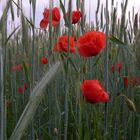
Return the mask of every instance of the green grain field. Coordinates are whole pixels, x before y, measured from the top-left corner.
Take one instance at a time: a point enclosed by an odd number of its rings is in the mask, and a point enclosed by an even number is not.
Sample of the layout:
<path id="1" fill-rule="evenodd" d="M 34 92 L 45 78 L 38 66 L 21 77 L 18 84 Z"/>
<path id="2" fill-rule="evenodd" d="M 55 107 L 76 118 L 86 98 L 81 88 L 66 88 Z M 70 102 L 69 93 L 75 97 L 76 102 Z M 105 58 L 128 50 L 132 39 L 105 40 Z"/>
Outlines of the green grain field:
<path id="1" fill-rule="evenodd" d="M 42 17 L 36 17 L 36 12 L 39 8 L 36 0 L 4 0 L 0 0 L 0 5 L 4 4 L 0 20 L 0 140 L 140 140 L 140 15 L 132 5 L 132 9 L 128 9 L 129 0 L 121 0 L 121 8 L 117 5 L 118 0 L 113 0 L 102 3 L 102 0 L 98 0 L 96 5 L 92 8 L 89 1 L 89 8 L 86 4 L 86 0 L 57 0 L 57 6 L 54 0 L 46 0 L 49 4 L 43 7 L 49 8 L 46 14 L 43 9 L 41 12 Z M 98 80 L 102 84 L 102 88 L 93 102 L 92 96 L 86 96 L 85 92 L 91 95 L 95 90 L 89 88 L 83 89 L 82 86 L 85 80 Z M 90 45 L 98 48 L 103 42 L 104 47 L 97 55 L 93 54 Z M 73 16 L 74 9 L 80 11 L 80 15 L 78 21 Z M 95 33 L 88 37 L 80 43 L 80 39 L 90 32 Z M 67 42 L 59 42 L 59 38 L 63 36 L 67 36 Z M 26 10 L 23 5 L 28 2 L 29 12 L 27 17 Z M 102 33 L 106 39 L 104 43 L 103 38 L 96 36 L 96 33 Z M 60 20 L 58 14 L 52 12 L 56 6 L 60 13 Z M 101 93 L 110 98 L 104 99 L 99 97 Z M 84 50 L 80 51 L 80 46 L 87 46 Z M 94 21 L 91 17 L 91 13 L 94 14 Z M 12 23 L 12 27 L 9 23 L 9 16 Z M 36 24 L 36 18 L 40 20 Z M 76 23 L 72 23 L 73 17 Z M 66 48 L 61 47 L 66 44 Z M 82 52 L 86 57 L 81 55 Z"/>

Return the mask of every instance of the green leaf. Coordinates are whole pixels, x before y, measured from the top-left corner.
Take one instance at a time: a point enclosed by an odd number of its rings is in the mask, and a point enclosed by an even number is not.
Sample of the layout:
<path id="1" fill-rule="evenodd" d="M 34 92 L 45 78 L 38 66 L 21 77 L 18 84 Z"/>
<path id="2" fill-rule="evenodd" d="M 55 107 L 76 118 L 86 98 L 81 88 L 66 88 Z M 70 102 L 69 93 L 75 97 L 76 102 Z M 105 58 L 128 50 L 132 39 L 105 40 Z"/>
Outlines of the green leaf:
<path id="1" fill-rule="evenodd" d="M 107 38 L 109 38 L 109 40 L 119 45 L 126 46 L 128 45 L 116 37 L 112 35 L 111 35 Z"/>
<path id="2" fill-rule="evenodd" d="M 26 21 L 25 18 L 23 14 L 21 14 L 22 30 L 22 42 L 23 48 L 27 56 L 28 56 L 29 52 L 29 41 L 28 28 L 27 21 L 26 23 L 27 19 Z"/>
<path id="3" fill-rule="evenodd" d="M 17 30 L 20 26 L 19 26 L 15 28 L 8 37 L 5 42 L 6 45 L 7 43 L 10 39 L 12 36 Z"/>
<path id="4" fill-rule="evenodd" d="M 65 8 L 61 0 L 60 1 L 60 6 L 62 10 L 64 16 L 65 24 L 68 28 L 69 25 L 68 20 L 66 13 Z"/>
<path id="5" fill-rule="evenodd" d="M 71 57 L 68 57 L 68 60 L 73 67 L 78 74 L 79 72 L 79 71 L 76 65 L 73 61 Z M 65 53 L 61 53 L 61 57 L 65 59 L 66 57 L 67 59 L 67 55 Z"/>
<path id="6" fill-rule="evenodd" d="M 23 67 L 25 74 L 26 80 L 29 84 L 30 82 L 28 74 L 28 69 L 26 64 L 23 60 L 22 65 L 23 63 Z"/>
<path id="7" fill-rule="evenodd" d="M 3 11 L 2 15 L 0 19 L 0 31 L 2 32 L 4 27 L 5 27 L 6 24 L 7 14 L 11 6 L 11 0 L 8 0 L 6 4 L 6 6 Z"/>
<path id="8" fill-rule="evenodd" d="M 100 53 L 99 55 L 95 60 L 94 64 L 92 65 L 96 66 L 98 63 L 102 55 Z"/>
<path id="9" fill-rule="evenodd" d="M 134 35 L 136 36 L 138 32 L 138 12 L 135 16 L 134 23 Z"/>
<path id="10" fill-rule="evenodd" d="M 116 37 L 112 35 L 108 35 L 110 36 L 108 37 L 111 42 L 112 40 L 112 42 L 117 44 L 120 48 L 125 48 L 132 57 L 133 55 L 133 51 L 131 47 L 130 47 L 125 43 Z"/>
<path id="11" fill-rule="evenodd" d="M 13 22 L 15 18 L 14 15 L 14 11 L 12 3 L 11 5 L 11 12 L 12 20 Z"/>
<path id="12" fill-rule="evenodd" d="M 46 92 L 43 92 L 45 88 L 49 83 L 55 76 L 59 71 L 60 67 L 61 69 L 61 64 L 62 63 L 58 62 L 57 63 L 50 68 L 50 69 L 44 76 L 41 80 L 34 88 L 30 95 L 30 98 L 27 104 L 18 121 L 15 127 L 15 129 L 14 129 L 10 138 L 10 140 L 20 140 L 22 137 L 25 131 L 28 127 L 35 114 L 38 107 L 44 96 L 44 93 Z"/>
<path id="13" fill-rule="evenodd" d="M 70 59 L 68 59 L 70 63 L 73 67 L 78 74 L 79 72 L 79 71 L 76 65 L 70 57 L 68 58 Z"/>

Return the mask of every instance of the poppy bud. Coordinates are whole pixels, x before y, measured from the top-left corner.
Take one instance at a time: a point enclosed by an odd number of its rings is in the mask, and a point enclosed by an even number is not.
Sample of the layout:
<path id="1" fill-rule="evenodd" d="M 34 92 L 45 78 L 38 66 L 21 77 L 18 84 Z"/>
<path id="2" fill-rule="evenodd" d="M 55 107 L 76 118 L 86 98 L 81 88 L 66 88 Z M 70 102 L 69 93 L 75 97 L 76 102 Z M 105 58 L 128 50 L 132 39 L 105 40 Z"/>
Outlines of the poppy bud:
<path id="1" fill-rule="evenodd" d="M 128 107 L 130 111 L 131 111 L 135 112 L 136 110 L 136 109 L 135 105 L 133 101 L 127 98 L 126 101 Z"/>
<path id="2" fill-rule="evenodd" d="M 53 134 L 54 136 L 58 136 L 58 129 L 56 128 L 53 129 Z"/>

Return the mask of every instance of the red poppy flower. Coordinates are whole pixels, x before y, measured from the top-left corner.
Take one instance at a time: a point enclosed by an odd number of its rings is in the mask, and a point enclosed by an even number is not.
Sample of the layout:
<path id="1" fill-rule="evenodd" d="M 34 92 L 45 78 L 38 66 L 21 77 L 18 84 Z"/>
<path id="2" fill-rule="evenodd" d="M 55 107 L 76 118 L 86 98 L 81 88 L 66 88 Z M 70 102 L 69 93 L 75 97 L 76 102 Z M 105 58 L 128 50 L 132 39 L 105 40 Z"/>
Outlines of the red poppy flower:
<path id="1" fill-rule="evenodd" d="M 120 72 L 122 69 L 122 63 L 119 63 L 115 66 L 117 66 L 117 69 L 119 73 L 120 73 Z"/>
<path id="2" fill-rule="evenodd" d="M 110 72 L 115 72 L 115 65 L 111 65 L 110 70 L 112 71 Z"/>
<path id="3" fill-rule="evenodd" d="M 27 90 L 27 84 L 25 82 L 23 86 L 24 91 Z"/>
<path id="4" fill-rule="evenodd" d="M 132 77 L 131 80 L 131 84 L 134 88 L 135 84 L 136 86 L 138 82 L 138 77 Z"/>
<path id="5" fill-rule="evenodd" d="M 103 32 L 91 31 L 93 32 L 88 32 L 83 35 L 79 37 L 78 42 L 78 51 L 81 56 L 86 57 L 94 56 L 98 55 L 101 51 L 101 50 L 105 48 L 106 40 L 106 36 Z"/>
<path id="6" fill-rule="evenodd" d="M 13 66 L 11 69 L 13 72 L 22 70 L 23 68 L 23 67 L 20 63 L 19 65 Z"/>
<path id="7" fill-rule="evenodd" d="M 52 26 L 55 27 L 57 26 L 60 20 L 60 12 L 58 8 L 56 7 L 52 9 L 49 9 L 45 8 L 43 14 L 44 17 L 43 18 L 40 23 L 40 27 L 42 28 L 46 28 L 49 22 L 49 12 L 52 12 Z"/>
<path id="8" fill-rule="evenodd" d="M 53 20 L 52 22 L 52 26 L 55 27 L 57 26 L 59 22 Z"/>
<path id="9" fill-rule="evenodd" d="M 123 79 L 124 83 L 124 87 L 127 88 L 129 83 L 129 81 L 128 76 L 124 76 Z"/>
<path id="10" fill-rule="evenodd" d="M 12 66 L 11 71 L 13 72 L 22 70 L 23 68 L 22 64 L 18 64 L 20 65 Z M 26 62 L 26 67 L 29 67 L 30 65 L 31 64 L 27 64 Z"/>
<path id="11" fill-rule="evenodd" d="M 48 19 L 49 17 L 49 9 L 45 8 L 43 14 L 44 18 Z"/>
<path id="12" fill-rule="evenodd" d="M 104 102 L 108 102 L 109 100 L 109 96 L 101 84 L 98 80 L 85 80 L 81 85 L 81 89 L 83 93 L 83 95 L 86 101 L 90 103 L 95 103 Z"/>
<path id="13" fill-rule="evenodd" d="M 72 11 L 72 24 L 76 24 L 80 19 L 82 16 L 81 12 L 77 10 L 78 11 Z"/>
<path id="14" fill-rule="evenodd" d="M 46 28 L 49 22 L 48 20 L 49 19 L 43 18 L 40 23 L 40 27 L 42 28 Z"/>
<path id="15" fill-rule="evenodd" d="M 78 23 L 78 22 L 82 16 L 81 12 L 77 10 L 78 11 L 72 11 L 72 17 L 71 21 L 72 19 L 72 24 L 74 24 Z M 69 15 L 68 11 L 66 15 L 69 16 Z"/>
<path id="16" fill-rule="evenodd" d="M 56 7 L 52 9 L 52 20 L 58 22 L 60 21 L 60 12 L 58 8 Z"/>
<path id="17" fill-rule="evenodd" d="M 55 44 L 54 51 L 59 52 L 68 52 L 68 36 L 61 36 L 60 38 L 59 36 L 57 43 Z M 75 44 L 74 39 L 71 35 L 70 37 L 70 53 L 75 53 Z"/>
<path id="18" fill-rule="evenodd" d="M 21 93 L 19 94 L 23 93 L 23 88 L 22 87 L 18 87 L 18 93 Z"/>
<path id="19" fill-rule="evenodd" d="M 41 60 L 42 64 L 47 64 L 48 62 L 48 58 L 44 57 L 42 57 Z"/>

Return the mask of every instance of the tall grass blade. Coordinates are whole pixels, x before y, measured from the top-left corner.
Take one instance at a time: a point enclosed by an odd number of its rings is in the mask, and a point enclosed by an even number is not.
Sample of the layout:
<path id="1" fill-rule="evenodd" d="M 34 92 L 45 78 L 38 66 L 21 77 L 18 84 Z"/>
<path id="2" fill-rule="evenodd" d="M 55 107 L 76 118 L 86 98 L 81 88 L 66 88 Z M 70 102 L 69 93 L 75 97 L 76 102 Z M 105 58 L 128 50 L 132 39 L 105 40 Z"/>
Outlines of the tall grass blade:
<path id="1" fill-rule="evenodd" d="M 96 30 L 100 29 L 99 28 L 99 24 L 98 15 L 100 4 L 100 0 L 98 0 L 96 12 Z"/>
<path id="2" fill-rule="evenodd" d="M 134 25 L 134 34 L 136 37 L 138 30 L 138 14 L 139 13 L 135 14 Z"/>
<path id="3" fill-rule="evenodd" d="M 24 134 L 25 131 L 27 127 L 27 125 L 28 127 L 35 113 L 37 108 L 40 103 L 43 96 L 43 91 L 46 86 L 58 72 L 59 68 L 60 68 L 61 64 L 62 63 L 58 62 L 53 66 L 52 66 L 45 76 L 42 79 L 35 87 L 31 93 L 30 98 L 21 116 L 20 117 L 18 122 L 10 138 L 10 140 L 20 140 Z"/>
<path id="4" fill-rule="evenodd" d="M 17 26 L 10 34 L 7 38 L 5 42 L 5 46 L 14 34 L 19 28 L 21 26 Z"/>
<path id="5" fill-rule="evenodd" d="M 2 28 L 3 26 L 2 25 L 4 21 L 6 22 L 8 10 L 10 9 L 11 5 L 11 0 L 8 0 L 6 4 L 6 6 L 4 10 L 3 9 L 3 13 L 0 20 L 0 30 L 2 33 Z"/>
<path id="6" fill-rule="evenodd" d="M 64 17 L 66 27 L 67 26 L 69 26 L 68 19 L 67 17 L 65 8 L 63 3 L 62 0 L 60 0 L 60 6 L 62 10 Z"/>
<path id="7" fill-rule="evenodd" d="M 108 92 L 109 88 L 108 85 L 109 87 L 108 83 L 109 85 L 108 79 L 109 75 L 108 72 L 109 74 L 108 69 L 108 53 L 109 55 L 108 48 L 109 48 L 108 45 L 108 41 L 109 27 L 108 11 L 108 0 L 106 0 L 106 14 L 105 12 L 106 18 L 106 46 L 104 54 L 104 78 L 106 91 Z M 109 104 L 105 103 L 105 107 L 104 120 L 104 135 L 106 140 L 106 137 L 108 129 L 106 128 L 108 128 L 108 124 L 107 120 L 108 116 L 108 105 Z"/>
<path id="8" fill-rule="evenodd" d="M 1 46 L 0 47 L 0 139 L 2 140 L 6 139 L 4 137 L 4 72 L 3 69 L 4 71 L 3 66 L 4 68 L 3 59 L 3 50 Z"/>

